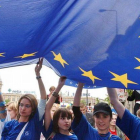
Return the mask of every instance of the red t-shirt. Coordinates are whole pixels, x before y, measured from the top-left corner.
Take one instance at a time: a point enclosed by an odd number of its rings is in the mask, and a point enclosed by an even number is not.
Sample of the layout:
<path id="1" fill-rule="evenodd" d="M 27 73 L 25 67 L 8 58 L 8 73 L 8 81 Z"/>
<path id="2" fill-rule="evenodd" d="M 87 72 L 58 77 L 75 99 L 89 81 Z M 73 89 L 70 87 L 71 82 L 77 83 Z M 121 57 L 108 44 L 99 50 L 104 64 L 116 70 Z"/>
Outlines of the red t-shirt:
<path id="1" fill-rule="evenodd" d="M 113 131 L 109 130 L 112 135 L 117 135 L 117 132 L 115 128 L 115 131 Z"/>

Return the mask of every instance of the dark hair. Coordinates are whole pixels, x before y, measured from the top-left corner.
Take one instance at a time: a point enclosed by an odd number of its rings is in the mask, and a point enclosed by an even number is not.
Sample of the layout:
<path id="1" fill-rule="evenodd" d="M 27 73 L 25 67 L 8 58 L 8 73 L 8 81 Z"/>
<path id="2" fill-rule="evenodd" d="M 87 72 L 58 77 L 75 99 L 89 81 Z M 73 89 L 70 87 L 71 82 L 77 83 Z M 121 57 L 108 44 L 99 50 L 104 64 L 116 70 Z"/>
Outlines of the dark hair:
<path id="1" fill-rule="evenodd" d="M 61 117 L 66 117 L 71 119 L 72 121 L 72 115 L 70 111 L 66 108 L 58 108 L 60 109 L 56 110 L 53 116 L 53 130 L 55 133 L 59 133 L 58 121 L 61 115 Z M 69 129 L 70 132 L 71 128 L 71 126 Z"/>
<path id="2" fill-rule="evenodd" d="M 19 110 L 19 105 L 22 99 L 26 98 L 27 99 L 30 101 L 32 109 L 32 112 L 29 118 L 29 120 L 35 115 L 38 103 L 37 104 L 37 100 L 34 95 L 30 94 L 26 94 L 22 96 L 21 97 L 18 102 L 18 108 L 17 119 L 21 118 L 20 117 Z"/>

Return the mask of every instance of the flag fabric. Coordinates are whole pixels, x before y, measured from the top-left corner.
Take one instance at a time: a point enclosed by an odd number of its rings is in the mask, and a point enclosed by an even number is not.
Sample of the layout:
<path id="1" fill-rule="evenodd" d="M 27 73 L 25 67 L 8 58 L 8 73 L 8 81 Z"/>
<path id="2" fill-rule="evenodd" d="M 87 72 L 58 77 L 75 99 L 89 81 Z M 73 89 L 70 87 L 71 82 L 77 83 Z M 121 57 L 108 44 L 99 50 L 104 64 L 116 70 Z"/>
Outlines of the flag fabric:
<path id="1" fill-rule="evenodd" d="M 37 63 L 39 57 L 44 57 L 44 64 L 54 70 L 59 76 L 64 75 L 68 78 L 67 85 L 77 86 L 77 82 L 84 82 L 86 87 L 92 88 L 97 86 L 136 89 L 140 89 L 140 0 L 126 0 L 128 1 L 120 0 L 66 0 L 4 0 L 0 2 L 0 68 L 31 64 Z"/>

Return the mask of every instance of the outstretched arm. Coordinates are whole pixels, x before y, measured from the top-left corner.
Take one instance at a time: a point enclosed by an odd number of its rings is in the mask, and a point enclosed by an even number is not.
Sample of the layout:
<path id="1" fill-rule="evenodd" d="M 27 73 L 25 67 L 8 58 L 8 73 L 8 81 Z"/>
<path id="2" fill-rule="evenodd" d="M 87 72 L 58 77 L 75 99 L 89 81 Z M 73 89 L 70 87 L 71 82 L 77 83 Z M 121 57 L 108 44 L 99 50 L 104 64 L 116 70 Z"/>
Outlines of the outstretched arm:
<path id="1" fill-rule="evenodd" d="M 58 96 L 58 94 L 65 83 L 66 77 L 62 76 L 63 77 L 60 77 L 57 88 L 55 90 L 49 99 L 46 105 L 45 112 L 45 120 L 44 118 L 45 122 L 45 129 L 48 130 L 51 120 L 51 109 L 53 105 L 53 104 Z"/>
<path id="2" fill-rule="evenodd" d="M 107 88 L 108 94 L 110 98 L 111 103 L 116 111 L 117 111 L 119 117 L 121 120 L 123 116 L 125 111 L 125 108 L 119 100 L 118 101 L 118 96 L 116 90 L 113 88 Z"/>
<path id="3" fill-rule="evenodd" d="M 38 63 L 35 68 L 36 78 L 37 78 L 40 91 L 40 93 L 41 99 L 42 99 L 46 100 L 47 98 L 46 91 L 42 80 L 40 75 L 40 71 L 42 67 L 43 59 L 44 58 L 40 58 Z"/>
<path id="4" fill-rule="evenodd" d="M 82 116 L 82 112 L 80 110 L 80 104 L 81 96 L 84 83 L 83 85 L 83 83 L 79 83 L 78 85 L 74 99 L 73 107 L 73 111 L 75 119 L 75 121 L 78 125 L 80 121 Z"/>
<path id="5" fill-rule="evenodd" d="M 83 86 L 85 84 L 81 83 L 78 83 L 78 85 L 74 99 L 73 107 L 74 106 L 78 106 L 79 108 L 80 104 L 81 97 Z"/>
<path id="6" fill-rule="evenodd" d="M 40 75 L 40 71 L 42 67 L 43 59 L 44 58 L 40 58 L 38 63 L 37 64 L 35 68 L 36 77 L 38 82 L 40 93 L 41 98 L 38 105 L 39 119 L 40 120 L 41 120 L 44 114 L 45 110 L 46 101 L 47 97 L 45 88 L 42 80 Z"/>

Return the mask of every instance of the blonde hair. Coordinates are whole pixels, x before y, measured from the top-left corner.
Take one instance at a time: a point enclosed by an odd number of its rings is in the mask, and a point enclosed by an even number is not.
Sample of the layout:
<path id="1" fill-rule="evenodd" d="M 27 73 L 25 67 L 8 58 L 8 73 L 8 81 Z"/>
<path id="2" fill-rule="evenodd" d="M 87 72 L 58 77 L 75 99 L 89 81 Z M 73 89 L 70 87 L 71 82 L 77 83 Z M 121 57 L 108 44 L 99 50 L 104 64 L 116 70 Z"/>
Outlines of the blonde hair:
<path id="1" fill-rule="evenodd" d="M 52 85 L 49 89 L 50 92 L 55 90 L 55 87 L 53 86 Z"/>
<path id="2" fill-rule="evenodd" d="M 35 115 L 38 103 L 37 104 L 37 100 L 34 95 L 30 94 L 26 94 L 22 96 L 21 97 L 18 102 L 18 110 L 17 119 L 21 118 L 20 117 L 19 111 L 19 107 L 21 100 L 25 98 L 29 100 L 31 104 L 32 110 L 32 112 L 29 118 L 29 120 Z"/>
<path id="3" fill-rule="evenodd" d="M 14 111 L 16 115 L 16 117 L 18 112 L 17 105 L 15 102 L 10 102 L 6 104 L 6 108 Z"/>

